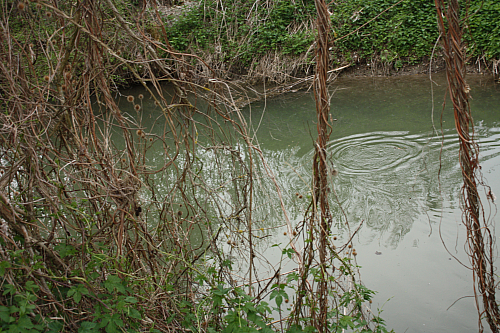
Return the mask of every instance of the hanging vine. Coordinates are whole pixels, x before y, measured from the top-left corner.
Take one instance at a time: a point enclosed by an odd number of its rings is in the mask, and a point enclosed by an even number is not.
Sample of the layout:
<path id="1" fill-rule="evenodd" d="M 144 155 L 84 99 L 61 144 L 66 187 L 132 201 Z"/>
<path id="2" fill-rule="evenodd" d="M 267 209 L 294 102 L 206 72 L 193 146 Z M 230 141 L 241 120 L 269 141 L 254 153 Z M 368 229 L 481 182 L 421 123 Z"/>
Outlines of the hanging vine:
<path id="1" fill-rule="evenodd" d="M 329 96 L 327 88 L 327 76 L 329 60 L 329 49 L 330 17 L 324 0 L 316 0 L 315 2 L 317 13 L 317 24 L 318 34 L 316 48 L 316 71 L 314 83 L 314 94 L 316 103 L 317 125 L 318 137 L 315 144 L 315 153 L 313 159 L 313 199 L 315 202 L 315 207 L 313 210 L 313 216 L 319 215 L 319 268 L 320 272 L 319 295 L 319 303 L 320 311 L 317 326 L 320 332 L 324 332 L 327 326 L 328 300 L 327 258 L 328 240 L 332 219 L 328 199 L 328 165 L 327 160 L 326 145 L 329 139 L 331 131 L 331 127 L 328 121 L 330 110 Z"/>
<path id="2" fill-rule="evenodd" d="M 496 285 L 495 280 L 493 251 L 494 245 L 492 233 L 488 222 L 485 218 L 477 186 L 483 184 L 480 178 L 479 149 L 474 137 L 474 126 L 469 103 L 469 87 L 465 80 L 465 49 L 462 42 L 462 28 L 459 14 L 460 8 L 458 0 L 449 0 L 446 7 L 445 0 L 435 0 L 439 29 L 443 36 L 443 44 L 449 92 L 453 105 L 456 128 L 460 144 L 459 157 L 464 184 L 462 188 L 463 222 L 467 229 L 467 243 L 468 253 L 472 266 L 474 281 L 474 289 L 479 318 L 478 324 L 481 332 L 484 330 L 481 321 L 484 316 L 488 324 L 493 332 L 498 332 L 500 327 L 500 314 L 495 296 Z M 487 198 L 493 200 L 491 193 Z"/>

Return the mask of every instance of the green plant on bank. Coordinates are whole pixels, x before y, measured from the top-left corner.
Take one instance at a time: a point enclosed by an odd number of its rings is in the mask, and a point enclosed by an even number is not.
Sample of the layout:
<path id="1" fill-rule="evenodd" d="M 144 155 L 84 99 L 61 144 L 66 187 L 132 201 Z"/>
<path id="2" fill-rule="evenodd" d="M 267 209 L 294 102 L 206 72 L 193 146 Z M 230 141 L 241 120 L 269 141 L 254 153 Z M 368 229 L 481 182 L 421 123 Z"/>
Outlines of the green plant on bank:
<path id="1" fill-rule="evenodd" d="M 143 316 L 139 300 L 149 299 L 148 292 L 159 291 L 158 286 L 145 279 L 130 279 L 120 271 L 128 270 L 126 261 L 108 257 L 105 253 L 106 245 L 94 243 L 94 250 L 77 249 L 72 243 L 61 239 L 54 247 L 55 252 L 65 263 L 78 262 L 80 257 L 87 258 L 83 267 L 78 265 L 66 276 L 51 275 L 50 261 L 44 261 L 41 256 L 35 256 L 31 259 L 27 250 L 8 251 L 9 260 L 0 261 L 0 276 L 4 277 L 0 288 L 0 332 L 61 332 L 70 330 L 81 333 L 106 332 L 140 332 Z M 201 263 L 196 267 L 190 267 L 197 273 L 194 278 L 201 292 L 193 299 L 180 297 L 176 303 L 179 313 L 170 315 L 169 321 L 178 321 L 183 328 L 200 332 L 280 332 L 281 330 L 271 324 L 274 315 L 291 310 L 282 306 L 291 306 L 290 300 L 297 291 L 296 283 L 301 278 L 297 272 L 288 273 L 285 282 L 273 283 L 267 296 L 274 306 L 263 300 L 246 294 L 242 287 L 227 286 L 219 273 L 224 270 L 232 270 L 232 264 L 228 259 L 219 265 Z M 371 321 L 376 324 L 374 329 L 368 328 L 368 323 L 359 310 L 373 297 L 374 292 L 359 284 L 354 284 L 350 291 L 339 294 L 335 291 L 331 292 L 331 298 L 338 298 L 338 306 L 329 312 L 330 331 L 338 333 L 347 328 L 355 332 L 387 332 L 383 320 L 375 315 Z M 58 303 L 79 312 L 81 318 L 76 327 L 67 327 L 65 323 L 71 321 L 62 310 L 58 315 L 45 316 L 45 309 L 48 305 L 45 301 L 47 291 L 54 295 Z M 75 213 L 91 231 L 92 227 L 83 207 L 87 201 L 82 199 L 79 204 L 71 203 L 65 211 Z M 315 328 L 309 324 L 313 318 L 302 317 L 299 324 L 291 325 L 285 332 L 315 332 Z M 342 276 L 349 278 L 353 275 L 353 267 L 349 259 L 344 259 L 339 267 Z M 167 278 L 161 292 L 171 293 L 176 289 Z M 48 291 L 42 290 L 32 277 L 44 277 Z M 321 278 L 318 269 L 311 269 L 311 280 L 316 281 Z M 281 251 L 283 256 L 291 259 L 294 252 L 289 247 Z M 315 311 L 317 304 L 312 300 L 305 305 Z M 16 237 L 20 245 L 24 242 L 23 237 Z M 57 217 L 61 218 L 68 213 L 60 212 Z M 159 332 L 152 326 L 149 332 Z M 8 280 L 17 281 L 11 285 Z"/>
<path id="2" fill-rule="evenodd" d="M 194 300 L 183 299 L 177 304 L 182 314 L 182 319 L 172 316 L 168 321 L 181 320 L 181 324 L 184 329 L 195 332 L 286 332 L 291 333 L 316 332 L 315 327 L 310 324 L 314 318 L 306 317 L 299 318 L 299 323 L 290 325 L 285 321 L 280 325 L 272 324 L 278 314 L 281 317 L 290 310 L 297 290 L 297 283 L 301 278 L 297 272 L 288 273 L 282 282 L 273 283 L 266 297 L 249 295 L 244 291 L 243 286 L 233 286 L 227 285 L 221 275 L 223 270 L 233 271 L 233 263 L 227 259 L 218 266 L 213 264 L 213 258 L 209 258 L 206 262 L 212 262 L 203 269 L 201 265 L 196 269 L 197 273 L 194 278 L 200 292 Z M 358 283 L 354 283 L 351 289 L 346 292 L 332 290 L 330 295 L 333 299 L 337 299 L 338 305 L 329 311 L 329 325 L 328 329 L 332 332 L 341 332 L 345 329 L 355 332 L 364 333 L 372 332 L 381 333 L 389 332 L 386 328 L 384 320 L 378 316 L 374 315 L 367 317 L 364 309 L 368 307 L 375 292 Z M 338 278 L 354 279 L 354 268 L 350 259 L 346 258 L 341 261 Z M 305 306 L 311 309 L 313 314 L 317 310 L 317 303 L 311 299 Z M 310 278 L 315 281 L 321 277 L 318 269 L 312 269 Z M 293 252 L 290 248 L 282 249 L 282 255 L 291 258 Z"/>
<path id="3" fill-rule="evenodd" d="M 253 6 L 252 2 L 239 0 L 231 1 L 223 1 L 224 7 L 220 8 L 217 0 L 201 0 L 197 6 L 175 19 L 172 25 L 167 27 L 167 32 L 170 44 L 176 49 L 182 51 L 196 51 L 208 48 L 215 49 L 216 44 L 220 45 L 220 51 L 226 61 L 237 61 L 244 65 L 249 65 L 253 59 L 275 50 L 285 54 L 298 55 L 306 51 L 314 40 L 314 32 L 303 28 L 289 30 L 293 26 L 299 27 L 303 24 L 309 26 L 315 11 L 314 2 L 310 0 L 293 2 L 285 0 L 274 1 L 270 8 L 263 6 Z M 248 14 L 253 10 L 253 15 Z"/>
<path id="4" fill-rule="evenodd" d="M 335 43 L 333 52 L 339 54 L 344 58 L 356 55 L 356 61 L 378 57 L 384 62 L 390 62 L 399 59 L 398 67 L 402 66 L 401 62 L 410 63 L 418 61 L 423 57 L 429 55 L 438 35 L 437 27 L 435 21 L 435 10 L 433 2 L 424 0 L 410 1 L 405 0 L 391 8 L 397 1 L 377 0 L 368 2 L 355 0 L 338 3 L 332 10 L 332 26 L 336 37 L 343 37 L 359 28 L 358 31 Z M 371 20 L 380 14 L 377 19 Z"/>
<path id="5" fill-rule="evenodd" d="M 401 61 L 411 63 L 418 61 L 425 56 L 429 56 L 431 52 L 439 34 L 437 29 L 435 16 L 436 14 L 434 2 L 423 0 L 411 1 L 405 0 L 391 8 L 397 1 L 378 0 L 368 2 L 355 0 L 338 3 L 332 10 L 332 25 L 335 31 L 335 36 L 341 37 L 361 27 L 359 31 L 334 44 L 334 49 L 345 56 L 356 52 L 360 58 L 365 59 L 378 54 L 385 62 L 384 53 L 392 54 L 392 60 L 398 59 L 397 67 L 401 65 Z M 461 13 L 464 18 L 468 15 L 470 33 L 464 37 L 469 45 L 469 55 L 475 57 L 485 55 L 488 59 L 495 58 L 500 58 L 500 50 L 499 27 L 500 3 L 490 0 L 476 0 L 463 4 Z M 376 19 L 368 22 L 386 9 L 389 9 Z"/>
<path id="6" fill-rule="evenodd" d="M 101 301 L 96 303 L 95 312 L 91 321 L 86 321 L 82 322 L 78 333 L 83 333 L 98 332 L 98 329 L 103 328 L 109 333 L 123 331 L 126 327 L 129 332 L 138 331 L 142 317 L 141 313 L 136 308 L 138 301 L 136 297 L 130 295 L 132 290 L 128 285 L 127 281 L 122 279 L 115 275 L 109 275 L 103 284 L 108 293 L 97 294 L 97 298 Z M 73 287 L 68 291 L 67 296 L 72 298 L 77 304 L 83 295 L 93 295 L 81 284 Z"/>
<path id="7" fill-rule="evenodd" d="M 314 41 L 315 32 L 311 30 L 312 25 L 290 32 L 290 26 L 314 21 L 315 14 L 313 1 L 274 1 L 270 7 L 260 6 L 253 8 L 253 2 L 234 0 L 200 0 L 199 5 L 187 11 L 167 26 L 168 37 L 173 47 L 181 51 L 189 50 L 196 53 L 202 50 L 211 50 L 216 55 L 223 55 L 222 61 L 231 63 L 240 62 L 242 66 L 247 66 L 269 52 L 297 56 L 306 52 Z M 334 64 L 363 61 L 379 61 L 393 67 L 397 70 L 407 64 L 415 64 L 430 56 L 439 35 L 436 24 L 436 14 L 434 2 L 426 0 L 376 0 L 367 2 L 360 0 L 332 2 L 330 6 L 333 40 L 348 35 L 332 44 L 331 57 Z M 500 59 L 500 3 L 493 0 L 473 0 L 463 5 L 462 16 L 469 15 L 466 26 L 469 32 L 465 37 L 470 57 L 484 57 L 488 59 Z"/>
<path id="8" fill-rule="evenodd" d="M 16 286 L 9 284 L 5 284 L 1 286 L 0 290 L 5 301 L 4 305 L 0 306 L 0 332 L 22 333 L 23 332 L 60 332 L 63 326 L 61 321 L 43 317 L 39 314 L 34 315 L 34 309 L 36 308 L 37 294 L 39 287 L 31 281 L 27 281 L 23 288 L 19 292 Z M 2 264 L 2 268 L 6 268 L 5 261 Z"/>
<path id="9" fill-rule="evenodd" d="M 71 276 L 64 278 L 53 276 L 47 276 L 46 291 L 41 291 L 40 287 L 29 277 L 33 274 L 38 276 L 40 270 L 46 267 L 42 256 L 35 256 L 33 260 L 27 260 L 28 256 L 25 250 L 10 251 L 10 260 L 0 262 L 0 275 L 4 278 L 0 288 L 1 295 L 0 318 L 0 332 L 60 332 L 68 330 L 64 324 L 64 313 L 61 318 L 54 319 L 44 316 L 44 307 L 49 305 L 44 303 L 45 292 L 50 292 L 62 303 L 69 307 L 80 309 L 86 319 L 79 323 L 78 333 L 100 332 L 103 328 L 107 333 L 122 332 L 124 328 L 129 332 L 138 332 L 142 314 L 136 309 L 138 301 L 134 294 L 133 287 L 137 288 L 137 282 L 131 283 L 125 278 L 121 278 L 117 275 L 109 275 L 103 280 L 101 272 L 110 260 L 101 255 L 92 254 L 92 260 L 87 263 L 84 274 L 78 269 L 72 272 Z M 72 245 L 61 243 L 54 248 L 61 258 L 73 257 L 78 253 Z M 85 310 L 89 304 L 93 304 L 91 313 Z M 15 284 L 6 283 L 12 278 L 16 280 Z"/>
<path id="10" fill-rule="evenodd" d="M 467 12 L 469 16 L 464 26 L 464 37 L 468 45 L 467 53 L 473 57 L 480 57 L 484 56 L 487 59 L 500 59 L 500 25 L 499 21 L 500 13 L 500 2 L 494 0 L 472 1 Z"/>
<path id="11" fill-rule="evenodd" d="M 266 313 L 270 313 L 271 310 L 266 302 L 262 301 L 255 303 L 255 299 L 251 296 L 247 295 L 242 288 L 225 288 L 222 284 L 210 290 L 213 311 L 223 312 L 222 316 L 223 320 L 220 331 L 227 333 L 232 332 L 274 332 L 271 328 L 267 326 L 269 322 L 266 317 Z M 217 332 L 213 326 L 207 331 L 212 332 Z"/>
<path id="12" fill-rule="evenodd" d="M 351 262 L 351 258 L 344 258 L 339 268 L 342 273 L 339 277 L 329 277 L 332 281 L 339 279 L 346 278 L 352 280 L 350 289 L 346 291 L 330 290 L 329 295 L 332 299 L 336 299 L 336 306 L 328 311 L 328 320 L 329 324 L 328 329 L 332 332 L 344 332 L 346 329 L 352 332 L 366 333 L 370 332 L 379 333 L 383 333 L 394 332 L 388 330 L 384 321 L 379 315 L 369 314 L 365 311 L 370 305 L 375 292 L 369 289 L 365 286 L 359 283 L 354 282 L 354 267 Z M 316 332 L 313 326 L 305 326 L 303 330 L 301 325 L 294 325 L 288 332 Z M 312 277 L 318 282 L 321 278 L 319 270 L 314 268 L 310 270 Z M 287 283 L 300 280 L 298 274 L 294 273 L 287 277 Z M 315 308 L 316 313 L 318 311 L 316 302 L 306 303 L 306 306 Z M 300 318 L 301 322 L 308 323 L 312 318 Z"/>

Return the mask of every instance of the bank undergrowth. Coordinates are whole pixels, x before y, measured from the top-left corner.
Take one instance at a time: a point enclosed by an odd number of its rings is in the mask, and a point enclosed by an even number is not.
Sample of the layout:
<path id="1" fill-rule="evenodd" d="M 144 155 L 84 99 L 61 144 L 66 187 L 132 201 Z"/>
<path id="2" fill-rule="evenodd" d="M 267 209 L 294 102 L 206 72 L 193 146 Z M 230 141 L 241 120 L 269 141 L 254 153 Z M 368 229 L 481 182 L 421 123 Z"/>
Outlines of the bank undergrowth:
<path id="1" fill-rule="evenodd" d="M 313 0 L 277 0 L 264 2 L 233 0 L 200 0 L 179 16 L 166 18 L 165 22 L 170 43 L 176 50 L 203 55 L 203 59 L 209 59 L 213 67 L 220 68 L 233 73 L 246 75 L 251 78 L 265 78 L 278 82 L 286 81 L 292 76 L 303 76 L 309 74 L 315 62 L 313 53 L 315 12 Z M 331 68 L 361 63 L 379 67 L 378 74 L 391 74 L 415 64 L 428 62 L 439 35 L 436 23 L 434 2 L 425 0 L 378 0 L 372 1 L 351 0 L 330 2 L 328 7 L 332 23 Z M 463 4 L 462 15 L 466 29 L 464 38 L 467 44 L 467 54 L 471 64 L 481 61 L 483 68 L 492 70 L 500 58 L 500 3 L 492 0 L 475 0 Z"/>

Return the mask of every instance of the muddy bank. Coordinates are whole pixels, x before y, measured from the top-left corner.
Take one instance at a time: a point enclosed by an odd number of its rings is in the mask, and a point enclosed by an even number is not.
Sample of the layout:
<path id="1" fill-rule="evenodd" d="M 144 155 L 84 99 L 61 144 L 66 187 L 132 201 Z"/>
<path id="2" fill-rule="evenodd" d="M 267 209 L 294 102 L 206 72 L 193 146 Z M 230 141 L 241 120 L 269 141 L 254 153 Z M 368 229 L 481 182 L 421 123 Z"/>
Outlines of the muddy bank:
<path id="1" fill-rule="evenodd" d="M 216 70 L 210 70 L 205 66 L 195 65 L 187 69 L 189 75 L 175 74 L 182 78 L 188 77 L 200 84 L 206 83 L 214 73 L 220 79 L 240 84 L 254 86 L 264 84 L 274 87 L 280 87 L 285 91 L 289 89 L 296 90 L 305 83 L 311 80 L 315 69 L 314 65 L 304 63 L 305 57 L 290 59 L 281 59 L 277 57 L 271 62 L 268 58 L 264 58 L 255 65 L 249 67 L 227 66 L 223 63 L 210 61 L 209 66 L 214 66 Z M 338 77 L 381 77 L 435 73 L 445 70 L 445 62 L 443 56 L 435 56 L 431 62 L 428 56 L 413 64 L 403 63 L 398 67 L 396 62 L 383 62 L 379 60 L 363 59 L 353 63 L 331 64 L 329 71 L 329 82 Z M 488 75 L 494 75 L 495 79 L 499 79 L 498 73 L 500 68 L 500 61 L 469 60 L 466 69 L 468 73 Z"/>
<path id="2" fill-rule="evenodd" d="M 342 71 L 339 76 L 348 77 L 396 76 L 401 75 L 411 75 L 435 73 L 445 70 L 445 60 L 441 57 L 436 58 L 431 62 L 427 57 L 420 62 L 412 65 L 408 64 L 404 64 L 401 68 L 397 68 L 392 64 L 386 64 L 379 62 L 362 61 L 352 65 Z M 491 61 L 475 60 L 477 61 L 469 61 L 466 68 L 467 72 L 472 74 L 495 75 L 495 79 L 498 79 L 498 72 L 499 62 Z"/>

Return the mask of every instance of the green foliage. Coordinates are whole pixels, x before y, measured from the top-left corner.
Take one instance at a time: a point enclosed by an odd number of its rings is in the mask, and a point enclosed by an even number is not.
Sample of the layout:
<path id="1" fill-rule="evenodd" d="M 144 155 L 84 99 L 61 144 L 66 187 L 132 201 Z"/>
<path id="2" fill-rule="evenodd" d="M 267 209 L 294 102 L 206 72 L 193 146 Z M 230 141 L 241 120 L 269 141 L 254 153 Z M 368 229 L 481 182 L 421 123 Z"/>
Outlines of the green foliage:
<path id="1" fill-rule="evenodd" d="M 273 289 L 270 295 L 270 299 L 275 299 L 277 307 L 280 308 L 283 301 L 288 299 L 288 296 L 284 289 L 285 289 L 286 285 L 287 284 L 275 284 L 274 286 L 273 284 Z"/>
<path id="2" fill-rule="evenodd" d="M 69 290 L 67 296 L 72 296 L 75 303 L 79 303 L 83 295 L 89 295 L 98 300 L 95 304 L 95 311 L 92 316 L 93 321 L 86 321 L 82 323 L 79 332 L 99 332 L 99 329 L 104 328 L 107 333 L 122 332 L 125 328 L 130 332 L 134 332 L 138 331 L 140 322 L 142 315 L 136 307 L 138 302 L 137 298 L 129 295 L 133 292 L 127 280 L 121 278 L 116 275 L 109 275 L 102 285 L 108 293 L 103 292 L 96 295 L 88 291 L 88 289 L 82 285 L 76 285 Z"/>
<path id="3" fill-rule="evenodd" d="M 239 0 L 211 1 L 213 0 L 200 1 L 200 5 L 186 12 L 167 28 L 170 43 L 178 50 L 195 52 L 210 50 L 223 56 L 222 61 L 237 62 L 245 66 L 251 65 L 254 60 L 270 51 L 276 51 L 284 55 L 300 55 L 309 49 L 315 39 L 315 31 L 308 29 L 290 29 L 290 27 L 312 22 L 316 14 L 313 1 L 297 1 L 275 0 L 269 9 L 264 6 L 252 7 L 253 2 Z M 436 22 L 436 12 L 434 2 L 429 0 L 405 0 L 398 4 L 398 0 L 350 0 L 331 2 L 330 7 L 333 39 L 345 36 L 358 29 L 358 31 L 333 43 L 332 56 L 333 62 L 373 59 L 398 69 L 407 63 L 413 64 L 430 55 L 439 34 Z M 462 16 L 469 14 L 469 18 L 465 20 L 466 34 L 465 38 L 470 56 L 484 56 L 488 59 L 500 58 L 500 2 L 493 0 L 474 0 L 468 3 L 469 8 L 463 8 Z M 216 6 L 222 2 L 224 11 Z"/>
<path id="4" fill-rule="evenodd" d="M 18 291 L 14 285 L 8 284 L 2 285 L 0 289 L 5 300 L 4 305 L 0 306 L 0 332 L 10 332 L 14 333 L 31 332 L 60 332 L 63 326 L 62 322 L 48 318 L 44 318 L 39 314 L 35 314 L 36 304 L 38 298 L 37 294 L 40 288 L 32 281 L 27 281 L 22 290 Z"/>
<path id="5" fill-rule="evenodd" d="M 394 62 L 395 67 L 402 67 L 402 61 L 412 63 L 430 54 L 439 34 L 436 22 L 436 12 L 434 2 L 426 0 L 406 0 L 390 9 L 398 0 L 378 0 L 372 1 L 353 0 L 339 3 L 332 9 L 332 25 L 336 37 L 342 37 L 357 29 L 357 32 L 335 43 L 334 50 L 349 59 L 353 52 L 357 52 L 360 58 L 380 57 L 383 62 Z M 492 0 L 474 0 L 469 2 L 469 8 L 463 7 L 461 14 L 464 19 L 466 31 L 465 40 L 469 45 L 468 51 L 471 56 L 480 56 L 484 55 L 488 58 L 500 58 L 500 2 Z M 389 9 L 376 19 L 368 22 L 387 9 Z"/>
<path id="6" fill-rule="evenodd" d="M 80 303 L 82 296 L 90 294 L 87 288 L 82 284 L 78 284 L 76 285 L 71 287 L 67 293 L 68 298 L 69 297 L 72 297 L 75 303 Z"/>
<path id="7" fill-rule="evenodd" d="M 315 12 L 314 1 L 294 2 L 286 0 L 275 1 L 274 6 L 268 9 L 263 6 L 254 7 L 252 2 L 237 0 L 224 2 L 224 9 L 225 15 L 221 15 L 214 0 L 200 1 L 200 5 L 180 16 L 167 30 L 170 44 L 176 49 L 182 51 L 214 48 L 215 44 L 219 44 L 221 52 L 225 55 L 225 60 L 237 60 L 246 65 L 250 64 L 251 60 L 268 52 L 276 50 L 286 54 L 298 55 L 306 51 L 314 40 L 314 32 L 303 29 L 291 31 L 290 26 L 310 22 Z M 248 13 L 253 11 L 254 15 L 249 17 Z"/>
<path id="8" fill-rule="evenodd" d="M 225 288 L 220 284 L 211 290 L 213 306 L 213 311 L 220 311 L 221 308 L 227 309 L 227 313 L 224 317 L 224 327 L 222 331 L 226 333 L 235 332 L 273 332 L 267 325 L 266 313 L 270 313 L 271 310 L 266 302 L 262 301 L 256 304 L 254 298 L 248 295 L 240 288 Z"/>
<path id="9" fill-rule="evenodd" d="M 500 59 L 500 2 L 493 0 L 485 0 L 483 1 L 472 1 L 468 10 L 469 16 L 466 22 L 466 28 L 465 38 L 469 45 L 468 50 L 469 54 L 473 56 L 480 56 L 484 55 L 487 59 Z"/>
<path id="10" fill-rule="evenodd" d="M 81 271 L 72 272 L 75 277 L 74 281 L 81 281 L 80 283 L 56 282 L 48 285 L 51 293 L 58 297 L 58 302 L 65 303 L 67 307 L 80 307 L 83 312 L 91 303 L 92 311 L 85 321 L 81 322 L 78 332 L 101 332 L 102 328 L 106 333 L 122 332 L 126 330 L 133 332 L 138 331 L 142 315 L 138 308 L 138 299 L 133 295 L 137 282 L 133 283 L 114 274 L 110 274 L 101 282 L 99 271 L 100 271 L 113 262 L 96 253 L 91 256 L 92 260 L 88 263 L 87 270 L 88 281 L 81 277 Z M 20 281 L 25 281 L 23 285 L 5 283 L 0 286 L 1 298 L 4 305 L 0 306 L 0 332 L 64 332 L 64 321 L 52 319 L 44 315 L 41 307 L 44 303 L 45 297 L 36 283 L 23 273 L 28 265 L 34 270 L 42 268 L 44 264 L 41 257 L 35 255 L 35 261 L 30 260 L 25 250 L 8 251 L 11 260 L 0 262 L 1 275 L 9 273 Z M 61 243 L 54 247 L 62 259 L 73 255 L 77 252 L 73 245 Z"/>
<path id="11" fill-rule="evenodd" d="M 430 53 L 439 34 L 436 23 L 434 2 L 426 0 L 406 0 L 388 10 L 386 10 L 398 1 L 392 0 L 377 0 L 368 2 L 359 0 L 338 3 L 333 10 L 332 25 L 336 37 L 342 37 L 357 29 L 361 28 L 359 31 L 335 43 L 335 50 L 346 56 L 356 51 L 360 58 L 369 58 L 375 55 L 385 53 L 384 62 L 398 58 L 418 59 Z M 367 23 L 385 10 L 387 11 L 369 23 Z"/>

